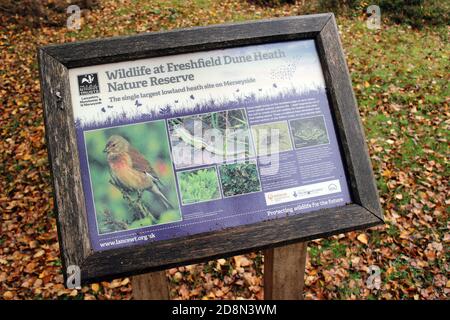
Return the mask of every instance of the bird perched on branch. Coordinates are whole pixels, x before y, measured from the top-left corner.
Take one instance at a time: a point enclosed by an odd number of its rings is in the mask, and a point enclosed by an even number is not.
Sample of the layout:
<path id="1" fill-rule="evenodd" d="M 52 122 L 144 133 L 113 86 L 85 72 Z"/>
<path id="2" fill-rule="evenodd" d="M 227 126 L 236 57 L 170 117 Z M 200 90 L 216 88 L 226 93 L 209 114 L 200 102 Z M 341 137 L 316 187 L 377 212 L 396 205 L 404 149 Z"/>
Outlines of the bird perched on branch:
<path id="1" fill-rule="evenodd" d="M 172 209 L 173 207 L 165 195 L 161 191 L 162 184 L 158 176 L 144 156 L 129 143 L 126 139 L 119 135 L 112 135 L 108 140 L 103 151 L 107 154 L 107 159 L 113 179 L 126 189 L 132 191 L 137 191 L 139 200 L 145 190 L 146 190 L 154 194 L 162 203 L 167 209 Z"/>

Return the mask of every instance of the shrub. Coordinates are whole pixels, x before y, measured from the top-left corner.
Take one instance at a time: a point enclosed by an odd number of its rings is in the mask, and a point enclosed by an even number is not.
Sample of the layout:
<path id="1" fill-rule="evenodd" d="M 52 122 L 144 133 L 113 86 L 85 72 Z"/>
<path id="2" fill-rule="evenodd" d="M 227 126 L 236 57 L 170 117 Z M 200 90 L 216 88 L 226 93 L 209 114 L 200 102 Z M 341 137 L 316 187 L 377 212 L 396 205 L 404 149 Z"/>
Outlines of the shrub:
<path id="1" fill-rule="evenodd" d="M 228 164 L 220 166 L 220 175 L 223 193 L 225 197 L 256 192 L 261 190 L 260 183 L 257 170 L 256 163 L 236 163 L 234 164 Z"/>
<path id="2" fill-rule="evenodd" d="M 318 6 L 321 11 L 327 11 L 332 12 L 336 14 L 348 14 L 356 12 L 362 12 L 367 4 L 361 0 L 318 0 Z"/>
<path id="3" fill-rule="evenodd" d="M 448 11 L 450 13 L 450 2 L 437 0 L 375 0 L 370 2 L 361 0 L 318 0 L 318 7 L 320 11 L 331 11 L 338 14 L 358 14 L 365 13 L 366 8 L 372 4 L 380 6 L 382 17 L 387 18 L 396 23 L 405 23 L 418 28 L 428 25 L 445 25 L 449 23 Z"/>
<path id="4" fill-rule="evenodd" d="M 379 3 L 383 15 L 383 12 L 387 13 L 389 18 L 397 23 L 406 23 L 416 27 L 421 27 L 424 25 L 435 25 L 448 24 L 449 20 L 448 13 L 450 10 L 450 5 L 448 1 L 430 0 L 380 0 Z"/>
<path id="5" fill-rule="evenodd" d="M 255 5 L 264 6 L 274 7 L 279 6 L 285 4 L 293 4 L 297 1 L 293 0 L 250 0 L 248 1 L 257 4 Z"/>

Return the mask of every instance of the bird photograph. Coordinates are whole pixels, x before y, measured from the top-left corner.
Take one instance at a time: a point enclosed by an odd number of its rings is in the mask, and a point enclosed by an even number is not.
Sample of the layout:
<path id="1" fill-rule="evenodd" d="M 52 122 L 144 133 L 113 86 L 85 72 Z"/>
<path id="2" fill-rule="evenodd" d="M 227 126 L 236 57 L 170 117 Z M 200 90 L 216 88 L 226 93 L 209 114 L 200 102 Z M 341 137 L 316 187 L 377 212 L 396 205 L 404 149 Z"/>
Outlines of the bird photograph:
<path id="1" fill-rule="evenodd" d="M 181 219 L 176 188 L 175 178 L 171 161 L 166 129 L 164 121 L 156 121 L 91 131 L 85 133 L 93 198 L 100 234 L 178 221 Z"/>
<path id="2" fill-rule="evenodd" d="M 169 201 L 159 189 L 162 185 L 158 176 L 149 163 L 141 153 L 133 147 L 130 144 L 126 139 L 119 135 L 112 135 L 107 142 L 104 151 L 107 155 L 107 160 L 111 171 L 111 175 L 115 182 L 128 190 L 136 191 L 140 200 L 142 197 L 142 193 L 147 190 L 156 195 L 167 208 L 173 208 Z"/>

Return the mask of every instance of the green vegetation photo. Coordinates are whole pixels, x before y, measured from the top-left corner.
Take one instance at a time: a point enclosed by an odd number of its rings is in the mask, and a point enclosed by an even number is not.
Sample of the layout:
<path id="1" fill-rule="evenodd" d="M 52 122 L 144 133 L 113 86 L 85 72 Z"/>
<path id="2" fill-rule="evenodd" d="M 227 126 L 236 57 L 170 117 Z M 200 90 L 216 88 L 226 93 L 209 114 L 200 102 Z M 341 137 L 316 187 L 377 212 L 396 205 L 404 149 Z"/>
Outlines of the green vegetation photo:
<path id="1" fill-rule="evenodd" d="M 223 165 L 219 167 L 220 172 L 220 176 L 223 193 L 225 197 L 250 193 L 260 191 L 261 189 L 256 163 L 252 162 L 242 163 L 229 164 Z"/>
<path id="2" fill-rule="evenodd" d="M 182 201 L 183 204 L 188 204 L 212 200 L 220 198 L 220 191 L 218 185 L 218 177 L 215 167 L 188 171 L 177 172 Z"/>

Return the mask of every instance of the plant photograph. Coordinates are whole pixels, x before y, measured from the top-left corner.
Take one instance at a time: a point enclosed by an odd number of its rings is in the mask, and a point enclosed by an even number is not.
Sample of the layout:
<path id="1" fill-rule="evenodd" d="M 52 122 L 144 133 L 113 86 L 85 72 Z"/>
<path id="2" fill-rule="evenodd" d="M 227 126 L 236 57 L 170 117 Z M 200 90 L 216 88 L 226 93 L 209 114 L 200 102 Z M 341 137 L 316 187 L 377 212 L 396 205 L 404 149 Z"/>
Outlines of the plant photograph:
<path id="1" fill-rule="evenodd" d="M 205 168 L 193 170 L 183 171 L 177 173 L 178 180 L 181 196 L 182 204 L 184 205 L 201 202 L 219 199 L 221 198 L 219 187 L 218 175 L 215 167 L 208 167 L 210 168 Z"/>
<path id="2" fill-rule="evenodd" d="M 172 164 L 170 157 L 166 126 L 163 120 L 153 122 L 89 131 L 85 132 L 85 140 L 88 157 L 90 178 L 99 234 L 132 229 L 178 221 L 181 219 Z"/>
<path id="3" fill-rule="evenodd" d="M 255 145 L 256 151 L 258 156 L 268 155 L 269 154 L 287 151 L 292 150 L 292 146 L 288 125 L 286 121 L 271 123 L 264 124 L 251 126 L 253 138 Z M 273 139 L 277 139 L 278 141 L 273 141 Z"/>
<path id="4" fill-rule="evenodd" d="M 180 168 L 210 164 L 250 157 L 254 155 L 247 117 L 244 109 L 235 109 L 176 118 L 168 120 L 169 130 L 175 167 Z"/>
<path id="5" fill-rule="evenodd" d="M 226 164 L 219 166 L 220 178 L 223 193 L 224 197 L 228 197 L 233 196 L 246 194 L 261 191 L 261 187 L 257 167 L 256 161 L 249 161 L 249 162 Z"/>
<path id="6" fill-rule="evenodd" d="M 292 120 L 290 121 L 291 131 L 294 143 L 296 149 L 324 144 L 328 144 L 329 140 L 326 127 L 323 116 L 314 117 L 301 119 Z"/>

